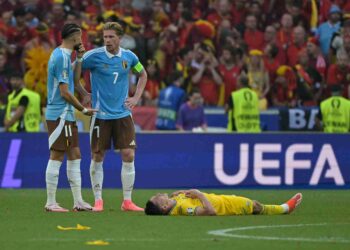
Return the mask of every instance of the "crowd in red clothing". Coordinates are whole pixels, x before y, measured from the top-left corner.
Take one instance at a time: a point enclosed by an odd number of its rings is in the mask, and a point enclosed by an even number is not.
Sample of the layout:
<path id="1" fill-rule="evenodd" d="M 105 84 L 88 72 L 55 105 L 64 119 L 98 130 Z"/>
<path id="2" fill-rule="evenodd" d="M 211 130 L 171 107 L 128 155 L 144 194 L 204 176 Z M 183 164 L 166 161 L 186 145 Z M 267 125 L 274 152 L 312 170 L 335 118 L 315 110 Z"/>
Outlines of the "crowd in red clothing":
<path id="1" fill-rule="evenodd" d="M 188 92 L 194 87 L 198 87 L 204 99 L 204 105 L 223 106 L 228 100 L 232 91 L 236 90 L 236 80 L 240 74 L 247 74 L 250 85 L 260 96 L 260 108 L 276 107 L 315 106 L 330 95 L 330 86 L 336 84 L 342 87 L 344 97 L 350 97 L 350 1 L 342 0 L 172 0 L 31 0 L 24 1 L 6 0 L 0 2 L 0 103 L 9 92 L 8 75 L 13 71 L 20 71 L 24 73 L 29 70 L 26 59 L 31 49 L 40 47 L 49 52 L 61 42 L 60 29 L 65 22 L 77 22 L 83 29 L 83 39 L 87 50 L 104 44 L 101 38 L 101 23 L 108 21 L 118 21 L 125 27 L 125 34 L 120 45 L 135 52 L 148 71 L 149 78 L 143 98 L 139 105 L 156 105 L 159 90 L 169 84 L 167 77 L 175 70 L 182 71 L 184 82 L 183 87 Z M 131 76 L 131 92 L 137 81 Z M 90 87 L 86 76 L 86 88 Z"/>

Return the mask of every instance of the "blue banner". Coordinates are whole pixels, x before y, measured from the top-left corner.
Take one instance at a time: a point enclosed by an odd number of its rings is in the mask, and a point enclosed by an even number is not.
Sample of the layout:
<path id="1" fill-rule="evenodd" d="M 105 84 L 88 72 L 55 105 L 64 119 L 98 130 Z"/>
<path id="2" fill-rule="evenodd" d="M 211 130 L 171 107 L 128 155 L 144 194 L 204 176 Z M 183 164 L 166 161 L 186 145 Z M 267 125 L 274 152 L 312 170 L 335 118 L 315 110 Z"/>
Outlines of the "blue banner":
<path id="1" fill-rule="evenodd" d="M 242 187 L 303 188 L 350 188 L 350 183 L 350 135 L 311 133 L 298 134 L 288 133 L 231 134 L 151 133 L 137 135 L 136 165 L 136 188 L 238 188 Z M 45 171 L 49 155 L 47 134 L 0 133 L 0 187 L 5 188 L 45 188 Z M 104 187 L 113 188 L 121 186 L 120 176 L 121 164 L 120 154 L 109 151 L 104 162 Z M 88 134 L 82 133 L 79 138 L 82 155 L 82 175 L 83 187 L 90 187 L 89 167 L 90 159 L 89 138 Z M 65 163 L 61 166 L 59 187 L 69 187 L 65 171 Z"/>

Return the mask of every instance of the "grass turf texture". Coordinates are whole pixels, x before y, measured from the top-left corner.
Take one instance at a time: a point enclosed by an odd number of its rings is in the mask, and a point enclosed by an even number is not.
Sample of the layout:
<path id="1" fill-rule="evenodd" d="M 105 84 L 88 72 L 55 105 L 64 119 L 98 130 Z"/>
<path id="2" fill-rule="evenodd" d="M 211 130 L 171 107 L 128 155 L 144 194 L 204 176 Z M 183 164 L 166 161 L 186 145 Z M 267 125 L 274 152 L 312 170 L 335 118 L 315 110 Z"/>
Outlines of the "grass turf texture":
<path id="1" fill-rule="evenodd" d="M 46 190 L 12 190 L 0 189 L 0 249 L 36 249 L 62 249 L 66 250 L 75 249 L 241 249 L 350 249 L 350 202 L 348 190 L 337 191 L 329 190 L 302 190 L 303 196 L 303 203 L 292 215 L 268 216 L 192 217 L 154 217 L 146 216 L 142 213 L 120 212 L 121 190 L 104 190 L 105 211 L 101 213 L 78 212 L 62 213 L 46 213 L 43 208 L 46 197 Z M 233 193 L 255 199 L 267 204 L 280 204 L 288 199 L 299 190 L 204 190 L 202 191 L 228 194 Z M 228 232 L 234 234 L 245 235 L 246 239 L 209 235 L 207 231 L 214 230 L 252 226 L 283 225 L 295 225 L 297 224 L 323 224 L 306 226 L 260 229 L 253 229 L 244 231 Z M 135 203 L 143 206 L 149 197 L 157 192 L 163 192 L 168 190 L 135 190 L 134 195 Z M 57 199 L 63 207 L 72 208 L 72 196 L 69 190 L 58 190 Z M 61 231 L 57 229 L 57 225 L 68 227 L 78 224 L 92 227 L 87 231 Z M 109 246 L 89 246 L 84 243 L 94 240 L 103 240 L 109 242 Z M 277 237 L 277 240 L 265 240 L 248 238 L 255 236 Z M 92 201 L 92 194 L 90 190 L 83 190 L 86 201 Z M 291 238 L 304 238 L 297 240 L 281 240 L 286 237 Z"/>

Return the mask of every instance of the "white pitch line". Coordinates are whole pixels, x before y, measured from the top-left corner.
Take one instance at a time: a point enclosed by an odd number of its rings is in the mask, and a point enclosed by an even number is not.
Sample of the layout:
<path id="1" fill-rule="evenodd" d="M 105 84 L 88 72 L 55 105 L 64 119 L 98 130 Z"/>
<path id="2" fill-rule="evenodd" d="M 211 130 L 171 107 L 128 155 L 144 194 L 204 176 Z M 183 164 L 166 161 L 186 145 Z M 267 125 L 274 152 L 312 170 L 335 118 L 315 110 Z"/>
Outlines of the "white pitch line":
<path id="1" fill-rule="evenodd" d="M 112 242 L 166 242 L 170 241 L 168 239 L 156 238 L 123 238 L 115 239 L 110 238 L 106 239 L 102 239 L 103 241 Z M 41 241 L 46 242 L 44 241 L 53 242 L 72 242 L 91 241 L 96 239 L 90 239 L 70 238 L 32 238 L 32 239 L 27 240 L 31 242 L 36 241 Z M 180 239 L 177 241 L 182 242 L 189 242 L 208 241 L 212 241 L 213 239 L 206 238 L 202 239 L 193 239 L 189 238 L 187 239 Z"/>
<path id="2" fill-rule="evenodd" d="M 294 237 L 287 237 L 265 236 L 252 235 L 236 234 L 232 234 L 232 232 L 247 231 L 249 230 L 279 228 L 303 227 L 314 226 L 325 226 L 330 224 L 324 223 L 319 223 L 317 224 L 311 224 L 277 225 L 273 225 L 253 226 L 241 227 L 216 230 L 209 231 L 208 234 L 218 236 L 237 238 L 246 239 L 264 240 L 287 241 L 292 241 L 315 242 L 338 243 L 343 243 L 347 244 L 350 243 L 349 239 L 338 237 L 326 237 L 316 238 Z M 350 223 L 337 223 L 337 225 L 342 225 L 340 224 L 346 225 Z"/>

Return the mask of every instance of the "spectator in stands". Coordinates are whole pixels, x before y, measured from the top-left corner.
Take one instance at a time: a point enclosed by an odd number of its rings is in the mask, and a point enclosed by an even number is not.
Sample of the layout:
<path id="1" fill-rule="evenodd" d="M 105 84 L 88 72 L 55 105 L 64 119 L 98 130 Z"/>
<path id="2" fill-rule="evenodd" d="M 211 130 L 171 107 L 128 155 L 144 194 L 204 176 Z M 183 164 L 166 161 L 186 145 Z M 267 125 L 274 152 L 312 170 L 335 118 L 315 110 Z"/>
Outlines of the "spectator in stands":
<path id="1" fill-rule="evenodd" d="M 54 39 L 54 38 L 51 33 L 50 35 L 49 27 L 44 23 L 42 22 L 38 24 L 38 25 L 35 29 L 34 37 L 26 43 L 23 49 L 22 60 L 23 68 L 26 68 L 25 62 L 24 62 L 27 56 L 27 53 L 33 49 L 38 49 L 40 48 L 46 50 L 49 54 L 56 46 Z"/>
<path id="2" fill-rule="evenodd" d="M 276 44 L 271 43 L 273 44 L 269 44 L 265 47 L 264 54 L 264 58 L 263 56 L 264 61 L 264 65 L 269 75 L 269 79 L 270 83 L 275 81 L 276 76 L 276 72 L 279 67 L 281 64 L 279 60 L 278 59 L 279 49 Z"/>
<path id="3" fill-rule="evenodd" d="M 233 1 L 231 12 L 233 20 L 233 24 L 234 26 L 241 25 L 244 23 L 244 18 L 246 15 L 248 11 L 247 1 L 245 0 L 235 0 L 237 1 Z"/>
<path id="4" fill-rule="evenodd" d="M 156 52 L 157 46 L 158 38 L 162 31 L 169 25 L 170 25 L 170 20 L 167 14 L 164 9 L 163 2 L 164 1 L 158 0 L 154 0 L 152 6 L 152 11 L 150 15 L 149 14 L 149 19 L 146 19 L 145 27 L 144 31 L 144 35 L 147 40 L 147 49 L 149 53 L 148 57 L 152 58 L 154 55 L 155 50 Z"/>
<path id="5" fill-rule="evenodd" d="M 217 28 L 222 21 L 222 20 L 226 19 L 231 21 L 232 15 L 231 17 L 230 11 L 232 7 L 232 5 L 230 1 L 226 0 L 215 0 L 213 6 L 214 7 L 211 11 L 213 12 L 208 15 L 206 20 L 207 20 L 210 22 Z"/>
<path id="6" fill-rule="evenodd" d="M 350 132 L 350 101 L 342 96 L 342 90 L 341 86 L 337 85 L 331 86 L 332 96 L 322 102 L 320 106 L 320 111 L 318 116 L 319 122 L 316 118 L 316 123 L 319 127 L 323 127 L 323 131 L 329 133 L 346 133 Z M 322 122 L 321 126 L 319 121 L 323 121 Z"/>
<path id="7" fill-rule="evenodd" d="M 31 29 L 26 26 L 25 19 L 26 12 L 25 12 L 24 8 L 19 8 L 14 11 L 14 15 L 16 22 L 16 26 L 9 28 L 7 32 L 7 42 L 9 45 L 9 51 L 8 62 L 14 69 L 18 71 L 18 70 L 23 71 L 21 63 L 21 58 L 25 44 L 34 37 L 34 33 Z"/>
<path id="8" fill-rule="evenodd" d="M 334 62 L 334 55 L 336 55 L 338 50 L 345 50 L 348 55 L 350 56 L 350 19 L 348 19 L 344 21 L 343 26 L 337 33 L 334 33 L 331 43 L 331 47 L 329 51 L 329 62 Z"/>
<path id="9" fill-rule="evenodd" d="M 325 22 L 320 25 L 319 26 L 317 30 L 316 34 L 319 38 L 321 50 L 324 56 L 328 56 L 329 49 L 331 44 L 331 41 L 333 34 L 339 31 L 341 23 L 340 24 L 341 16 L 341 12 L 340 8 L 336 5 L 332 5 L 332 6 L 329 11 L 328 21 Z"/>
<path id="10" fill-rule="evenodd" d="M 175 70 L 180 71 L 183 73 L 184 82 L 182 87 L 187 93 L 192 88 L 191 75 L 190 76 L 191 67 L 191 63 L 193 59 L 193 52 L 189 47 L 185 47 L 178 52 L 177 62 L 176 63 Z"/>
<path id="11" fill-rule="evenodd" d="M 265 69 L 264 62 L 262 56 L 263 56 L 263 52 L 259 50 L 251 50 L 249 53 L 249 58 L 246 69 L 247 75 L 251 89 L 256 92 L 259 98 L 259 106 L 260 110 L 264 110 L 267 109 L 267 100 L 266 98 L 268 94 L 270 87 L 270 83 L 268 71 Z"/>
<path id="12" fill-rule="evenodd" d="M 23 77 L 22 73 L 18 72 L 12 72 L 10 79 L 11 84 L 13 91 L 8 97 L 6 112 L 4 123 L 6 131 L 13 132 L 39 132 L 40 128 L 41 116 L 40 97 L 38 93 L 32 91 L 24 87 Z"/>
<path id="13" fill-rule="evenodd" d="M 325 80 L 327 66 L 325 58 L 324 58 L 320 49 L 318 39 L 314 37 L 310 38 L 309 37 L 306 48 L 309 59 L 309 65 L 317 70 L 318 72 L 322 77 L 323 81 Z"/>
<path id="14" fill-rule="evenodd" d="M 65 20 L 65 14 L 63 4 L 58 1 L 54 1 L 51 11 L 46 14 L 48 15 L 45 19 L 45 20 L 49 20 L 48 25 L 50 27 L 51 27 L 55 36 L 55 40 L 56 44 L 60 44 L 61 43 L 61 39 L 60 34 L 62 26 L 63 27 Z"/>
<path id="15" fill-rule="evenodd" d="M 25 16 L 26 22 L 27 27 L 32 28 L 36 28 L 40 22 L 37 16 L 35 7 L 31 6 L 28 6 L 25 8 L 26 14 Z"/>
<path id="16" fill-rule="evenodd" d="M 222 54 L 220 60 L 220 64 L 218 68 L 220 74 L 223 80 L 224 84 L 224 103 L 228 103 L 227 102 L 230 97 L 232 92 L 236 90 L 236 85 L 237 79 L 240 74 L 241 70 L 241 66 L 237 65 L 236 58 L 236 52 L 234 48 L 230 46 L 225 46 L 223 49 Z"/>
<path id="17" fill-rule="evenodd" d="M 193 19 L 191 10 L 184 10 L 181 14 L 180 18 L 178 21 L 178 38 L 179 36 L 178 47 L 180 49 L 182 49 L 186 47 L 193 47 L 196 35 L 195 32 Z"/>
<path id="18" fill-rule="evenodd" d="M 296 106 L 296 97 L 295 95 L 297 84 L 296 76 L 292 68 L 286 65 L 282 65 L 277 69 L 276 74 L 277 76 L 275 81 L 272 85 L 270 93 L 270 101 L 273 107 L 291 107 L 291 108 Z"/>
<path id="19" fill-rule="evenodd" d="M 9 80 L 11 72 L 13 72 L 13 71 L 7 63 L 7 56 L 5 51 L 3 50 L 4 51 L 0 51 L 0 97 L 7 97 L 11 90 L 11 85 Z M 1 102 L 0 104 L 1 106 Z"/>
<path id="20" fill-rule="evenodd" d="M 248 10 L 250 15 L 254 15 L 256 17 L 257 21 L 257 27 L 261 30 L 263 30 L 265 26 L 266 14 L 268 13 L 264 13 L 260 2 L 256 0 L 250 2 Z"/>
<path id="21" fill-rule="evenodd" d="M 146 85 L 143 94 L 143 105 L 146 106 L 155 106 L 156 104 L 159 93 L 160 86 L 161 82 L 160 81 L 159 68 L 157 62 L 154 60 L 148 60 L 147 63 L 146 69 L 148 76 Z"/>
<path id="22" fill-rule="evenodd" d="M 277 40 L 278 44 L 282 47 L 284 51 L 286 51 L 293 40 L 293 20 L 292 15 L 288 14 L 290 13 L 286 13 L 282 16 L 281 21 L 281 27 L 278 32 L 277 35 Z"/>
<path id="23" fill-rule="evenodd" d="M 176 126 L 178 130 L 201 131 L 206 131 L 207 125 L 205 117 L 204 110 L 202 103 L 203 103 L 203 99 L 198 88 L 193 88 L 189 95 L 189 99 L 186 103 L 182 104 L 178 112 Z"/>
<path id="24" fill-rule="evenodd" d="M 278 43 L 277 38 L 277 32 L 275 27 L 271 25 L 270 25 L 265 28 L 264 37 L 264 50 L 265 52 L 271 48 L 271 45 L 272 46 L 276 46 L 278 50 L 278 55 L 277 53 L 276 60 L 281 64 L 285 64 L 286 62 L 286 56 L 285 51 L 282 46 Z M 266 48 L 269 46 L 270 48 Z"/>
<path id="25" fill-rule="evenodd" d="M 264 46 L 264 34 L 260 31 L 257 28 L 257 19 L 254 15 L 250 14 L 246 17 L 245 21 L 245 25 L 244 40 L 247 44 L 248 50 L 254 50 L 252 49 L 262 50 Z"/>
<path id="26" fill-rule="evenodd" d="M 309 22 L 306 17 L 303 11 L 302 1 L 295 0 L 297 1 L 291 1 L 291 3 L 287 3 L 287 11 L 292 15 L 293 21 L 293 25 L 294 27 L 298 26 L 302 26 L 303 27 L 307 30 L 309 30 Z"/>
<path id="27" fill-rule="evenodd" d="M 218 95 L 218 85 L 222 85 L 222 79 L 217 70 L 218 62 L 214 55 L 214 54 L 210 46 L 204 43 L 202 43 L 195 48 L 195 53 L 194 58 L 191 64 L 192 68 L 192 82 L 194 86 L 198 86 L 204 99 L 204 105 L 217 105 L 219 96 Z"/>
<path id="28" fill-rule="evenodd" d="M 297 91 L 296 93 L 298 100 L 300 106 L 317 106 L 320 102 L 322 91 L 322 77 L 314 67 L 309 64 L 309 59 L 306 48 L 298 53 L 298 60 L 299 64 L 295 66 L 296 73 L 297 79 Z"/>
<path id="29" fill-rule="evenodd" d="M 293 43 L 291 44 L 290 45 L 287 50 L 287 62 L 289 66 L 294 67 L 298 62 L 298 53 L 306 47 L 306 34 L 305 30 L 302 26 L 298 26 L 294 28 L 293 33 Z"/>
<path id="30" fill-rule="evenodd" d="M 158 102 L 158 113 L 157 117 L 156 124 L 157 129 L 162 130 L 176 130 L 176 125 L 177 113 L 181 105 L 185 99 L 185 91 L 180 87 L 183 83 L 183 76 L 182 72 L 174 71 L 170 76 L 168 80 L 169 86 L 160 91 Z"/>
<path id="31" fill-rule="evenodd" d="M 329 66 L 327 76 L 327 82 L 326 97 L 329 97 L 330 93 L 331 86 L 334 85 L 340 85 L 342 89 L 342 96 L 346 98 L 350 97 L 349 91 L 350 92 L 349 88 L 350 84 L 350 72 L 349 57 L 345 51 L 343 50 L 338 50 L 337 55 L 336 63 Z"/>
<path id="32" fill-rule="evenodd" d="M 231 96 L 227 105 L 228 117 L 228 131 L 234 131 L 246 133 L 252 133 L 261 132 L 260 124 L 259 103 L 259 99 L 257 94 L 249 86 L 249 80 L 243 73 L 238 80 L 238 90 L 234 91 Z"/>

